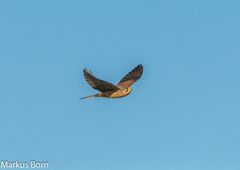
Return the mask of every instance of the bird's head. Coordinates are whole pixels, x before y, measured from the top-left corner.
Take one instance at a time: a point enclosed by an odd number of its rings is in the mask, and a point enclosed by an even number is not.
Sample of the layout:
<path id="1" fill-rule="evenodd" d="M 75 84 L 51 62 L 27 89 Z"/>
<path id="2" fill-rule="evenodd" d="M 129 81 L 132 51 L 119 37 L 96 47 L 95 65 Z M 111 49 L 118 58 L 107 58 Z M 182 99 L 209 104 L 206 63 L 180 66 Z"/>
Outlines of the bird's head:
<path id="1" fill-rule="evenodd" d="M 132 89 L 130 86 L 128 87 L 124 90 L 124 93 L 127 94 L 131 93 Z"/>

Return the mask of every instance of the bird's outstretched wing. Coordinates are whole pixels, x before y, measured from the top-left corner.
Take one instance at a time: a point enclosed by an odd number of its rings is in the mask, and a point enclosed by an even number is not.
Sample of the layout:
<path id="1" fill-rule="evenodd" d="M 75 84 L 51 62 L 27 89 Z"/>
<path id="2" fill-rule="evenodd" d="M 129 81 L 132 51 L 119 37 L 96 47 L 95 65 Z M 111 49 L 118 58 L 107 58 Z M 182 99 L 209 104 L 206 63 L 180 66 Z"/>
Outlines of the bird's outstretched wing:
<path id="1" fill-rule="evenodd" d="M 84 75 L 85 78 L 89 85 L 95 89 L 100 91 L 101 92 L 112 91 L 116 91 L 120 89 L 115 85 L 111 83 L 101 80 L 95 77 L 85 68 L 83 71 Z"/>
<path id="2" fill-rule="evenodd" d="M 124 77 L 122 78 L 118 84 L 118 86 L 124 87 L 128 87 L 130 86 L 138 80 L 140 79 L 143 73 L 143 67 L 141 63 L 140 65 L 139 65 L 136 67 Z"/>

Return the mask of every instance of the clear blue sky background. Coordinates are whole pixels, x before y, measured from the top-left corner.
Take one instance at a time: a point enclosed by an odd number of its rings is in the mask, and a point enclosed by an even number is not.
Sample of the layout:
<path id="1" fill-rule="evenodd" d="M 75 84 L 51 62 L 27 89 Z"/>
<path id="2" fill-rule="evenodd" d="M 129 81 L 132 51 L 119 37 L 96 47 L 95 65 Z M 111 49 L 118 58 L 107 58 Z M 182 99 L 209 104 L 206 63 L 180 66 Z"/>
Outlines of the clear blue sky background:
<path id="1" fill-rule="evenodd" d="M 240 170 L 240 75 L 240 33 L 239 12 L 240 0 L 205 0 L 197 1 L 185 0 L 155 1 L 131 0 L 114 1 L 108 0 L 96 1 L 92 0 L 88 1 L 0 1 L 0 132 L 1 136 L 0 145 L 0 159 L 26 161 L 31 160 L 48 161 L 51 170 L 161 170 Z M 85 81 L 82 74 L 82 68 L 87 67 L 98 77 L 115 83 L 139 63 L 144 65 L 144 76 L 134 86 L 133 92 L 127 97 L 113 100 L 103 99 L 77 100 L 80 97 L 96 93 Z"/>

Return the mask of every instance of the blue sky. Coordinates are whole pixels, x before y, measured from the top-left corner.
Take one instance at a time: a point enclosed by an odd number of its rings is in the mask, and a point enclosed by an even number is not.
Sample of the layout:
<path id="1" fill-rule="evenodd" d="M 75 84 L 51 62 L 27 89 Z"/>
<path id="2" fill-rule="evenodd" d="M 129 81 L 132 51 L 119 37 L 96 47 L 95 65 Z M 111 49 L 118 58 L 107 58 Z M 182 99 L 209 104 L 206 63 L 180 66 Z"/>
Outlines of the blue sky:
<path id="1" fill-rule="evenodd" d="M 236 170 L 240 169 L 240 136 L 239 129 L 240 109 L 239 105 L 240 97 L 240 57 L 240 37 L 239 8 L 240 2 L 236 0 L 210 0 L 192 1 L 188 0 L 154 1 L 131 0 L 115 1 L 106 0 L 100 1 L 29 1 L 0 1 L 0 8 L 0 114 L 1 118 L 0 129 L 1 138 L 0 143 L 1 148 L 0 159 L 13 161 L 17 160 L 21 161 L 36 160 L 49 162 L 49 169 L 56 170 L 82 169 L 87 170 L 160 170 Z M 82 74 L 82 70 L 85 66 L 98 77 L 116 83 L 135 66 L 141 62 L 144 66 L 144 75 L 133 87 L 133 92 L 127 97 L 113 100 L 103 99 L 78 100 L 79 97 L 96 93 L 85 81 Z"/>

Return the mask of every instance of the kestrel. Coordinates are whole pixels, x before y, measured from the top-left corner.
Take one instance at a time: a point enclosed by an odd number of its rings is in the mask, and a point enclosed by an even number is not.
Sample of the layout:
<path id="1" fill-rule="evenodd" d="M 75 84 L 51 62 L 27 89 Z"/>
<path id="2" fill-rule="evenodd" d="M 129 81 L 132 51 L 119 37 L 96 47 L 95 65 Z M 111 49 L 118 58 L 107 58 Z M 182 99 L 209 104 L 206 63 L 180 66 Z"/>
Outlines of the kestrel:
<path id="1" fill-rule="evenodd" d="M 85 68 L 83 71 L 84 76 L 88 84 L 93 88 L 99 91 L 99 93 L 92 95 L 80 98 L 81 99 L 83 99 L 93 97 L 97 97 L 114 98 L 118 98 L 126 96 L 132 91 L 131 85 L 135 83 L 136 81 L 140 79 L 143 73 L 143 68 L 142 64 L 140 64 L 131 71 L 124 77 L 123 77 L 117 85 L 115 85 L 106 81 L 102 80 L 99 79 L 92 75 L 92 73 L 90 72 Z"/>

